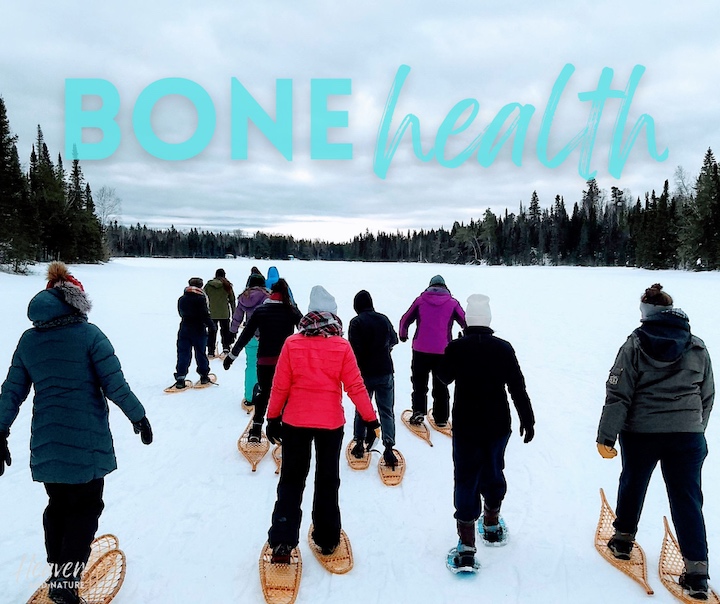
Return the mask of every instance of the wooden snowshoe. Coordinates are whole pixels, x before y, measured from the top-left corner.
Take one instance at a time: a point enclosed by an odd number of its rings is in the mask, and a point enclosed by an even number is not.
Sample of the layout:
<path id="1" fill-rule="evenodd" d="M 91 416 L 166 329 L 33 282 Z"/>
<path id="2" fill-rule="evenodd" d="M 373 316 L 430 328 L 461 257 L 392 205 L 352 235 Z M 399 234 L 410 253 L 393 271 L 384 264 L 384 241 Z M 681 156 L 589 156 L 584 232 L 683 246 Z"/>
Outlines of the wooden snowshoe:
<path id="1" fill-rule="evenodd" d="M 398 461 L 397 465 L 393 469 L 386 463 L 384 458 L 381 454 L 378 466 L 378 472 L 383 483 L 387 486 L 398 486 L 402 481 L 405 471 L 406 465 L 404 457 L 398 450 L 393 448 L 393 451 Z"/>
<path id="2" fill-rule="evenodd" d="M 668 591 L 679 600 L 688 604 L 696 604 L 702 600 L 690 597 L 679 584 L 679 578 L 685 569 L 685 564 L 676 539 L 669 526 L 668 519 L 663 517 L 665 531 L 659 561 L 659 573 L 661 581 Z M 714 590 L 709 589 L 708 594 L 708 599 L 703 601 L 717 604 L 720 603 L 720 599 Z"/>
<path id="3" fill-rule="evenodd" d="M 461 574 L 465 575 L 474 574 L 478 572 L 481 566 L 478 560 L 475 558 L 472 566 L 457 566 L 455 561 L 457 554 L 457 546 L 448 552 L 446 559 L 446 567 L 454 574 Z"/>
<path id="4" fill-rule="evenodd" d="M 254 405 L 253 405 L 245 399 L 243 398 L 241 405 L 248 415 L 254 412 Z"/>
<path id="5" fill-rule="evenodd" d="M 487 531 L 483 523 L 482 518 L 478 521 L 478 533 L 483 545 L 491 547 L 501 547 L 507 544 L 509 536 L 508 530 L 505 522 L 503 518 L 499 516 L 498 523 L 502 530 L 502 534 L 498 540 L 496 535 L 494 535 L 495 539 L 492 538 L 491 531 Z"/>
<path id="6" fill-rule="evenodd" d="M 442 427 L 438 427 L 434 419 L 431 408 L 427 414 L 427 418 L 428 422 L 433 429 L 449 437 L 452 437 L 452 428 L 451 421 L 448 419 L 446 426 Z"/>
<path id="7" fill-rule="evenodd" d="M 176 388 L 174 383 L 163 390 L 165 391 L 163 392 L 171 394 L 185 392 L 193 388 L 193 381 L 185 379 L 185 388 L 181 389 Z"/>
<path id="8" fill-rule="evenodd" d="M 276 469 L 275 474 L 279 474 L 281 470 L 282 464 L 282 449 L 281 445 L 276 445 L 272 452 L 272 457 L 276 464 Z"/>
<path id="9" fill-rule="evenodd" d="M 118 549 L 118 539 L 112 535 L 104 535 L 94 540 L 91 546 L 91 553 L 81 578 L 79 596 L 89 604 L 108 604 L 118 593 L 124 580 L 126 569 L 126 562 L 124 553 Z M 49 583 L 44 584 L 36 591 L 27 604 L 54 604 L 48 595 Z"/>
<path id="10" fill-rule="evenodd" d="M 608 541 L 613 537 L 615 530 L 612 524 L 615 519 L 615 515 L 607 501 L 603 489 L 600 489 L 601 503 L 601 509 L 595 536 L 595 548 L 604 559 L 637 582 L 643 587 L 649 596 L 654 593 L 647 580 L 647 566 L 644 551 L 636 541 L 633 547 L 630 560 L 621 560 L 616 558 L 607 546 Z"/>
<path id="11" fill-rule="evenodd" d="M 356 458 L 351 452 L 351 451 L 357 441 L 351 439 L 346 449 L 346 458 L 350 467 L 354 470 L 365 470 L 369 467 L 371 459 L 371 455 L 369 450 L 365 449 L 365 455 L 361 458 Z"/>
<path id="12" fill-rule="evenodd" d="M 344 574 L 350 571 L 353 567 L 354 561 L 351 546 L 347 534 L 341 529 L 339 544 L 333 553 L 328 555 L 321 554 L 321 548 L 316 545 L 312 539 L 313 525 L 311 525 L 308 535 L 308 539 L 310 547 L 317 559 L 325 569 L 334 574 Z"/>
<path id="13" fill-rule="evenodd" d="M 255 443 L 249 442 L 249 431 L 253 424 L 252 419 L 239 439 L 237 445 L 239 451 L 250 463 L 254 473 L 259 463 L 269 450 L 270 444 L 263 431 L 261 433 L 261 438 L 259 443 Z"/>
<path id="14" fill-rule="evenodd" d="M 265 600 L 268 604 L 291 604 L 295 602 L 298 593 L 302 571 L 302 560 L 299 548 L 292 549 L 290 564 L 275 564 L 271 563 L 272 549 L 267 542 L 261 553 L 259 561 L 259 571 L 261 587 Z"/>
<path id="15" fill-rule="evenodd" d="M 194 383 L 192 387 L 195 389 L 202 389 L 210 387 L 217 384 L 217 376 L 213 373 L 209 373 L 208 376 L 210 378 L 210 382 L 206 384 L 202 384 L 200 380 Z"/>
<path id="16" fill-rule="evenodd" d="M 426 442 L 431 446 L 433 446 L 430 436 L 429 430 L 425 424 L 415 425 L 410 424 L 409 420 L 412 414 L 412 410 L 404 410 L 401 415 L 401 419 L 404 425 L 414 434 Z"/>

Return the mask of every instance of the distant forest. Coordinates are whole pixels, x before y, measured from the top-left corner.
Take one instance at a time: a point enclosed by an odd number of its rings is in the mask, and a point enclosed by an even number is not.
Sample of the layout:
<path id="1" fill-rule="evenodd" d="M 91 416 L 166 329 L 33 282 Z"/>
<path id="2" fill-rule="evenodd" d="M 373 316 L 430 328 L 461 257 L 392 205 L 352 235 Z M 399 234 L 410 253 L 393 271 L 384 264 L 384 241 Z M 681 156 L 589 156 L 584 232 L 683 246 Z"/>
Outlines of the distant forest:
<path id="1" fill-rule="evenodd" d="M 528 206 L 497 216 L 489 209 L 481 217 L 466 224 L 456 221 L 449 230 L 444 228 L 375 234 L 367 231 L 342 244 L 263 233 L 183 231 L 123 225 L 111 218 L 120 202 L 113 189 L 101 187 L 97 204 L 75 158 L 67 175 L 60 154 L 53 164 L 39 126 L 27 173 L 23 172 L 3 101 L 0 96 L 0 263 L 18 272 L 34 261 L 60 259 L 70 262 L 99 262 L 114 256 L 219 258 L 229 254 L 260 259 L 307 259 L 361 261 L 391 261 L 505 265 L 536 265 L 629 266 L 658 269 L 714 270 L 720 268 L 720 177 L 712 149 L 707 149 L 698 177 L 691 178 L 680 166 L 675 172 L 672 193 L 667 179 L 661 188 L 632 199 L 629 193 L 613 186 L 608 195 L 594 179 L 587 182 L 579 198 L 568 203 L 558 194 L 549 207 L 543 208 L 536 192 L 531 195 Z"/>

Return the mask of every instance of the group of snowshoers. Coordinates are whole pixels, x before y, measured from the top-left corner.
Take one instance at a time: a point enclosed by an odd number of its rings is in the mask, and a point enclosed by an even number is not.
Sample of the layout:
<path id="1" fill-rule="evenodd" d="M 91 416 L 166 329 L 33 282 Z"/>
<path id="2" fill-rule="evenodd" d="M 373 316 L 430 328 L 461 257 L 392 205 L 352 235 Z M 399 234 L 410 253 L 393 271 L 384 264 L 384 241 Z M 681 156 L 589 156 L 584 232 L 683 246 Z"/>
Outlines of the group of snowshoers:
<path id="1" fill-rule="evenodd" d="M 493 335 L 489 297 L 480 293 L 469 296 L 465 309 L 452 295 L 441 275 L 435 275 L 401 318 L 397 333 L 387 316 L 376 311 L 369 291 L 356 292 L 346 340 L 334 297 L 320 285 L 312 287 L 307 314 L 299 310 L 288 284 L 272 266 L 266 279 L 255 266 L 237 298 L 222 268 L 205 285 L 200 277 L 192 277 L 177 303 L 181 320 L 177 338 L 176 390 L 185 388 L 193 353 L 202 385 L 211 381 L 209 358 L 220 356 L 227 371 L 244 349 L 246 357 L 243 403 L 255 405 L 249 442 L 260 442 L 265 415 L 268 441 L 283 445 L 283 462 L 268 538 L 274 564 L 287 564 L 299 540 L 302 498 L 314 443 L 316 455 L 312 539 L 322 555 L 331 555 L 340 543 L 339 464 L 345 420 L 342 402 L 343 387 L 356 408 L 351 455 L 361 459 L 381 435 L 384 462 L 395 468 L 394 368 L 390 352 L 397 343 L 407 341 L 413 324 L 410 425 L 422 425 L 428 412 L 429 381 L 432 375 L 432 420 L 441 429 L 451 421 L 455 516 L 459 541 L 447 559 L 452 570 L 476 570 L 476 534 L 490 544 L 503 544 L 508 536 L 499 511 L 508 487 L 503 473 L 505 450 L 511 434 L 510 395 L 519 418 L 519 433 L 527 444 L 533 439 L 535 418 L 518 360 L 511 344 Z M 146 445 L 152 443 L 152 431 L 142 405 L 129 388 L 107 337 L 86 319 L 90 306 L 82 285 L 62 263 L 52 263 L 48 273 L 48 286 L 31 300 L 27 315 L 34 325 L 21 337 L 0 395 L 0 476 L 11 462 L 8 441 L 10 428 L 33 385 L 35 389 L 31 466 L 34 480 L 45 483 L 49 498 L 44 520 L 48 561 L 54 570 L 85 565 L 102 510 L 103 477 L 116 468 L 105 398 L 120 406 Z M 688 318 L 657 283 L 641 296 L 641 323 L 619 351 L 606 385 L 606 396 L 597 437 L 597 449 L 604 458 L 615 457 L 618 437 L 623 457 L 613 535 L 607 546 L 617 559 L 630 559 L 649 479 L 658 461 L 661 465 L 685 568 L 679 582 L 691 598 L 708 599 L 707 541 L 702 510 L 701 469 L 708 450 L 704 435 L 713 402 L 714 384 L 709 355 L 702 340 L 691 334 Z M 79 604 L 78 575 L 61 577 L 54 571 L 48 596 L 58 604 Z M 92 451 L 84 445 L 87 439 L 72 437 L 77 430 L 94 433 Z M 454 382 L 454 400 L 451 410 L 448 385 Z M 463 330 L 453 339 L 454 323 Z M 222 353 L 217 354 L 218 331 Z"/>

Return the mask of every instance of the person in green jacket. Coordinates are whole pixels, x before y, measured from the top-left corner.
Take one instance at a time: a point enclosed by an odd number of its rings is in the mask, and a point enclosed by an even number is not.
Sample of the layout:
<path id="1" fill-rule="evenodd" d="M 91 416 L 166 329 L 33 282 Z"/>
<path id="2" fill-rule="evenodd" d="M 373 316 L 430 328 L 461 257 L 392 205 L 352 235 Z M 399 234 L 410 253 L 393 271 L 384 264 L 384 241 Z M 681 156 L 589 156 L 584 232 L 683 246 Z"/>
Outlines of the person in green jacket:
<path id="1" fill-rule="evenodd" d="M 104 504 L 102 499 L 105 476 L 117 467 L 109 424 L 107 399 L 112 400 L 129 419 L 145 445 L 152 442 L 152 430 L 143 406 L 127 384 L 112 346 L 105 334 L 87 319 L 91 304 L 81 283 L 70 274 L 62 261 L 49 264 L 47 288 L 33 297 L 28 306 L 28 317 L 34 325 L 22 335 L 13 356 L 8 375 L 0 391 L 0 477 L 11 463 L 8 441 L 10 429 L 32 387 L 34 391 L 30 446 L 32 480 L 44 483 L 50 501 L 43 514 L 47 560 L 51 568 L 49 596 L 56 604 L 77 604 L 81 601 L 78 595 L 79 578 L 88 559 Z"/>
<path id="2" fill-rule="evenodd" d="M 220 331 L 223 356 L 228 353 L 236 335 L 230 332 L 230 319 L 233 315 L 236 306 L 233 285 L 227 278 L 224 269 L 220 268 L 215 271 L 215 277 L 207 282 L 203 289 L 208 297 L 211 318 L 216 326 L 215 332 L 210 332 L 208 338 L 208 358 L 215 358 L 216 352 L 216 335 L 218 330 Z"/>

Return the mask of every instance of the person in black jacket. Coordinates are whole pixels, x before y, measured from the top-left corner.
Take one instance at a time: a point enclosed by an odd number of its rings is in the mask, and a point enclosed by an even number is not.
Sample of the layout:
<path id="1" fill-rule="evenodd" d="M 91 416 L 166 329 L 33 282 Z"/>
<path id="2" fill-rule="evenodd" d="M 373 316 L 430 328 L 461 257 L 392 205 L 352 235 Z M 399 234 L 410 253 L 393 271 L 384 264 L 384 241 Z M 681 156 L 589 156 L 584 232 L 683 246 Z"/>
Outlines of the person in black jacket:
<path id="1" fill-rule="evenodd" d="M 177 362 L 175 376 L 176 382 L 173 388 L 182 389 L 186 388 L 185 380 L 190 366 L 193 350 L 201 383 L 205 384 L 210 382 L 209 373 L 209 361 L 205 351 L 209 333 L 215 332 L 216 328 L 210 314 L 207 296 L 203 290 L 203 280 L 198 277 L 192 277 L 188 282 L 183 294 L 178 300 L 178 312 L 181 318 L 177 339 Z"/>
<path id="2" fill-rule="evenodd" d="M 223 361 L 224 370 L 228 370 L 241 351 L 251 340 L 257 331 L 258 335 L 257 364 L 257 376 L 260 393 L 255 398 L 253 425 L 249 432 L 249 442 L 260 442 L 262 426 L 266 411 L 275 370 L 280 352 L 285 341 L 294 331 L 302 317 L 301 313 L 292 302 L 287 283 L 282 277 L 272 285 L 270 297 L 253 311 L 252 316 L 246 324 L 228 356 Z"/>
<path id="3" fill-rule="evenodd" d="M 455 380 L 454 402 L 452 407 L 455 517 L 460 541 L 458 547 L 459 564 L 473 564 L 475 551 L 475 522 L 480 518 L 483 501 L 482 518 L 486 542 L 504 542 L 503 529 L 499 522 L 500 507 L 506 493 L 507 485 L 503 471 L 505 450 L 511 433 L 511 416 L 505 388 L 509 390 L 520 419 L 520 435 L 525 435 L 524 442 L 529 443 L 534 437 L 534 415 L 526 389 L 525 382 L 514 351 L 510 343 L 494 336 L 490 328 L 491 314 L 488 297 L 479 293 L 469 296 L 466 313 L 467 328 L 462 337 L 449 343 L 445 351 L 445 358 L 439 377 L 446 385 Z"/>
<path id="4" fill-rule="evenodd" d="M 386 316 L 375 311 L 370 293 L 362 289 L 355 296 L 353 305 L 357 315 L 349 323 L 348 339 L 353 349 L 366 387 L 371 398 L 374 393 L 382 430 L 382 440 L 385 450 L 383 455 L 386 463 L 393 469 L 397 464 L 397 459 L 393 451 L 395 440 L 394 397 L 394 369 L 390 351 L 398 342 L 398 337 L 392 324 Z M 354 436 L 355 444 L 351 453 L 358 458 L 362 458 L 365 453 L 365 446 L 369 449 L 373 444 L 375 437 L 374 431 L 368 430 L 365 423 L 356 410 L 354 422 Z"/>

